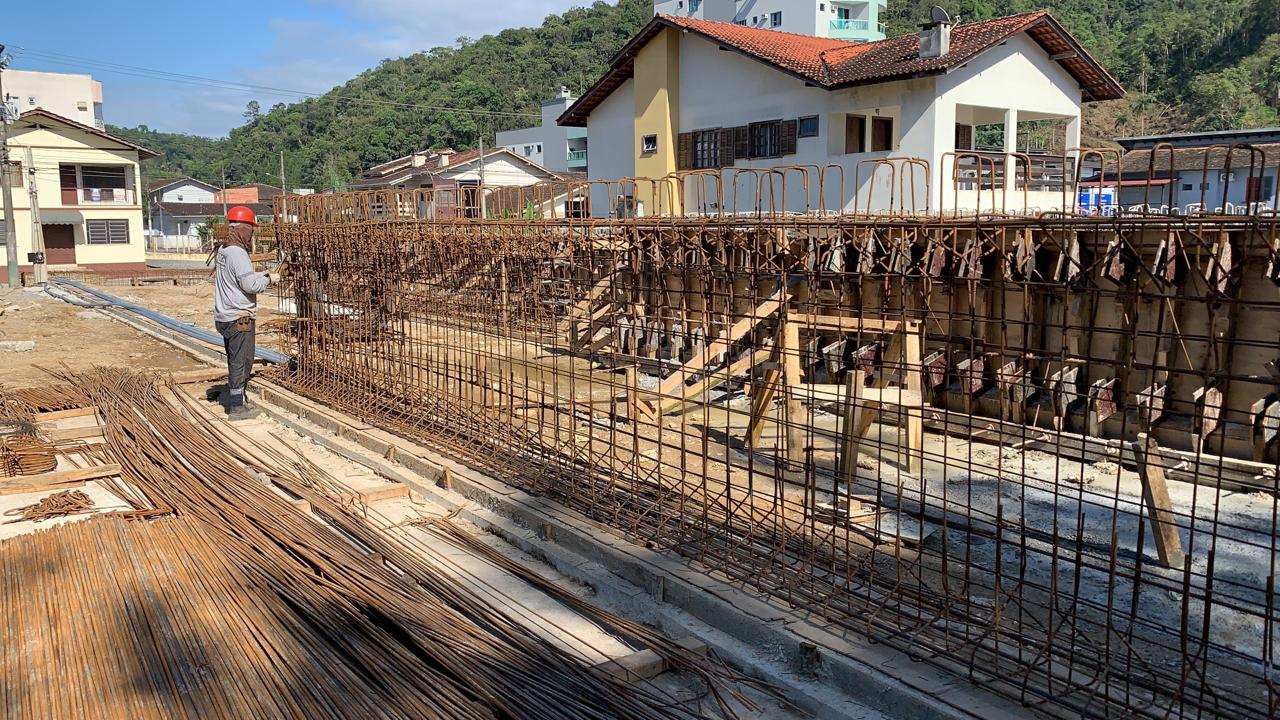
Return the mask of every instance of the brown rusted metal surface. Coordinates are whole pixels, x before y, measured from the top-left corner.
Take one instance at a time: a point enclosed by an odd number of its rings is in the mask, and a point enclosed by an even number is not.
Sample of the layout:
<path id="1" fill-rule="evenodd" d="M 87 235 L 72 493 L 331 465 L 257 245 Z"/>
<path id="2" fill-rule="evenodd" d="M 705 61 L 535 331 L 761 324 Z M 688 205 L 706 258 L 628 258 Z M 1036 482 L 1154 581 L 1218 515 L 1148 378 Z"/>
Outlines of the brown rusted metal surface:
<path id="1" fill-rule="evenodd" d="M 1271 679 L 1277 614 L 1274 592 L 1278 469 L 1258 420 L 1279 388 L 1267 368 L 1280 346 L 1280 305 L 1273 267 L 1280 223 L 1262 202 L 1245 215 L 1198 211 L 1184 216 L 1151 205 L 1106 215 L 1012 212 L 994 185 L 1004 171 L 980 155 L 945 173 L 956 185 L 935 211 L 903 189 L 884 213 L 851 212 L 857 192 L 828 170 L 790 168 L 462 191 L 385 191 L 282 199 L 276 241 L 290 272 L 280 294 L 298 310 L 289 332 L 294 361 L 280 379 L 305 394 L 458 456 L 526 490 L 544 494 L 659 550 L 680 555 L 836 624 L 1052 714 L 1068 717 L 1271 717 L 1280 699 Z M 1147 431 L 1160 449 L 1186 563 L 1165 568 L 1154 544 L 1133 442 Z M 966 214 L 953 199 L 976 188 L 986 210 Z M 779 199 L 800 196 L 807 213 L 787 213 Z M 1059 188 L 1070 199 L 1078 191 L 1079 168 Z M 657 198 L 640 218 L 627 198 Z M 903 168 L 876 165 L 866 173 L 900 177 Z M 1121 160 L 1090 151 L 1107 169 Z"/>
<path id="2" fill-rule="evenodd" d="M 467 719 L 516 718 L 571 719 L 736 717 L 734 708 L 753 707 L 739 689 L 751 682 L 714 661 L 596 610 L 595 619 L 637 648 L 652 648 L 712 690 L 717 702 L 688 702 L 650 684 L 631 685 L 542 638 L 512 616 L 499 599 L 486 599 L 410 549 L 402 540 L 365 522 L 361 509 L 342 499 L 337 482 L 304 459 L 256 446 L 233 427 L 213 420 L 197 402 L 151 377 L 116 368 L 60 376 L 75 395 L 96 405 L 106 439 L 102 453 L 120 465 L 120 474 L 151 506 L 171 509 L 171 517 L 150 523 L 136 520 L 155 513 L 91 519 L 0 543 L 0 616 L 7 630 L 0 652 L 0 710 L 10 718 L 364 718 Z M 305 499 L 315 515 L 297 510 L 285 495 Z M 35 511 L 67 509 L 62 500 Z"/>

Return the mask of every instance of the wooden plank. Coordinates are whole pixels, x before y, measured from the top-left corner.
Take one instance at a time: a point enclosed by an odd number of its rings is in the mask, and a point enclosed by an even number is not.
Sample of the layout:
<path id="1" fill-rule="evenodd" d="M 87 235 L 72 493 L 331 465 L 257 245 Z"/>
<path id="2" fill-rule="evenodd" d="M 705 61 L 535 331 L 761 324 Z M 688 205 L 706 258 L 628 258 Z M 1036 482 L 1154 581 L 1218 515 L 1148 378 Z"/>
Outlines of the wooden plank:
<path id="1" fill-rule="evenodd" d="M 890 387 L 856 387 L 856 395 L 858 403 L 906 407 L 923 407 L 923 399 L 919 392 L 896 386 Z M 788 390 L 799 399 L 808 402 L 844 402 L 849 390 L 847 385 L 823 384 L 803 384 Z M 852 372 L 848 374 L 858 377 L 857 373 Z"/>
<path id="2" fill-rule="evenodd" d="M 206 369 L 199 369 L 173 372 L 171 375 L 175 383 L 181 385 L 212 381 L 222 379 L 227 376 L 227 372 L 226 368 L 208 368 Z"/>
<path id="3" fill-rule="evenodd" d="M 784 383 L 788 390 L 785 396 L 785 413 L 787 446 L 786 455 L 792 471 L 802 470 L 806 459 L 803 445 L 805 438 L 805 426 L 809 426 L 801 402 L 791 388 L 803 385 L 803 371 L 801 367 L 799 333 L 800 327 L 797 323 L 786 322 L 784 327 L 782 352 Z"/>
<path id="4" fill-rule="evenodd" d="M 82 427 L 59 429 L 54 429 L 43 433 L 51 443 L 56 444 L 69 441 L 80 440 L 102 436 L 103 432 L 103 427 L 96 425 L 88 427 Z"/>
<path id="5" fill-rule="evenodd" d="M 627 683 L 633 683 L 651 679 L 670 669 L 669 663 L 654 650 L 646 648 L 618 658 L 607 660 L 597 664 L 594 669 L 601 673 L 608 675 Z M 690 636 L 675 641 L 675 644 L 695 657 L 707 657 L 708 651 L 706 644 L 694 637 Z"/>
<path id="6" fill-rule="evenodd" d="M 598 672 L 612 677 L 626 683 L 635 683 L 654 678 L 669 669 L 666 660 L 653 650 L 647 648 L 622 657 L 602 662 L 596 665 L 594 669 Z"/>
<path id="7" fill-rule="evenodd" d="M 674 398 L 657 397 L 657 402 L 662 403 L 658 414 L 667 414 L 680 409 L 685 405 L 696 400 L 706 393 L 718 387 L 734 377 L 743 374 L 772 356 L 773 343 L 770 339 L 759 348 L 748 348 L 725 370 L 705 374 L 702 378 L 692 385 L 682 389 L 678 397 Z"/>
<path id="8" fill-rule="evenodd" d="M 12 495 L 83 486 L 87 481 L 120 475 L 122 468 L 117 464 L 108 464 L 89 468 L 60 471 L 28 476 L 20 476 L 13 481 L 0 481 L 0 495 Z"/>
<path id="9" fill-rule="evenodd" d="M 789 321 L 796 322 L 807 328 L 830 329 L 851 332 L 863 331 L 868 332 L 889 333 L 896 332 L 902 325 L 901 321 L 810 314 L 796 313 L 788 313 Z"/>
<path id="10" fill-rule="evenodd" d="M 732 345 L 781 308 L 790 296 L 789 291 L 779 291 L 769 299 L 757 306 L 751 314 L 739 320 L 731 326 L 727 333 L 719 337 L 660 383 L 657 393 L 660 397 L 670 396 L 685 383 L 695 373 L 705 368 L 716 357 L 728 351 Z M 797 363 L 799 361 L 797 348 Z"/>
<path id="11" fill-rule="evenodd" d="M 1158 555 L 1161 563 L 1167 567 L 1177 569 L 1182 568 L 1184 564 L 1183 548 L 1168 493 L 1164 470 L 1164 460 L 1156 440 L 1146 433 L 1139 433 L 1135 447 L 1144 496 L 1151 522 Z"/>
<path id="12" fill-rule="evenodd" d="M 905 337 L 903 374 L 905 377 L 907 390 L 920 398 L 920 408 L 924 405 L 923 353 L 924 341 L 921 324 L 917 322 L 908 322 L 903 329 Z M 909 472 L 923 472 L 924 436 L 923 413 L 908 409 L 907 418 L 908 451 L 907 460 L 907 468 Z"/>
<path id="13" fill-rule="evenodd" d="M 388 483 L 377 488 L 340 493 L 338 497 L 341 502 L 347 503 L 358 501 L 365 504 L 369 504 L 383 500 L 409 497 L 409 486 L 399 483 Z"/>
<path id="14" fill-rule="evenodd" d="M 97 406 L 87 406 L 89 407 L 76 408 L 39 413 L 36 414 L 35 419 L 37 423 L 50 422 L 65 419 L 94 416 L 97 411 Z"/>
<path id="15" fill-rule="evenodd" d="M 754 447 L 758 444 L 766 416 L 779 387 L 782 371 L 780 364 L 767 370 L 760 387 L 754 395 L 745 437 L 748 447 Z"/>

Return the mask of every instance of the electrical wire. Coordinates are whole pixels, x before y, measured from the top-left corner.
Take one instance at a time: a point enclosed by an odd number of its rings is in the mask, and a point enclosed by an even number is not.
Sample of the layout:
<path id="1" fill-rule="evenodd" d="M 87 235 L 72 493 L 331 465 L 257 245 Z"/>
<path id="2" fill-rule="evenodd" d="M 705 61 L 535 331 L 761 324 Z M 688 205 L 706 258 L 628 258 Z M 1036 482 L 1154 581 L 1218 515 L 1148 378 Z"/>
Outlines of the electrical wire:
<path id="1" fill-rule="evenodd" d="M 213 87 L 223 89 L 256 92 L 306 99 L 319 99 L 326 98 L 341 102 L 441 112 L 453 112 L 487 116 L 503 116 L 529 118 L 541 118 L 540 113 L 493 110 L 397 102 L 393 101 L 290 89 L 171 72 L 150 68 L 123 64 L 13 45 L 6 45 L 11 51 L 15 51 L 18 55 L 66 66 L 87 66 L 103 72 L 191 85 Z"/>

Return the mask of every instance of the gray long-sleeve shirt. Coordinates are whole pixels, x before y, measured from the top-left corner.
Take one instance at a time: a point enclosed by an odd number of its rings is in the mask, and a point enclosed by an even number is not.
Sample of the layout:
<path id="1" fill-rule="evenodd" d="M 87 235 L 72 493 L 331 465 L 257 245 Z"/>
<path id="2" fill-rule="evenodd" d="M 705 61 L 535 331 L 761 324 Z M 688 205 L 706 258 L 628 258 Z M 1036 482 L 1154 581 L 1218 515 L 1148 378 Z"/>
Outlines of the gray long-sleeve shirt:
<path id="1" fill-rule="evenodd" d="M 232 322 L 241 317 L 256 317 L 257 304 L 256 295 L 268 288 L 270 281 L 267 274 L 255 272 L 248 254 L 243 248 L 236 246 L 224 246 L 218 252 L 216 263 L 214 320 L 218 322 Z"/>

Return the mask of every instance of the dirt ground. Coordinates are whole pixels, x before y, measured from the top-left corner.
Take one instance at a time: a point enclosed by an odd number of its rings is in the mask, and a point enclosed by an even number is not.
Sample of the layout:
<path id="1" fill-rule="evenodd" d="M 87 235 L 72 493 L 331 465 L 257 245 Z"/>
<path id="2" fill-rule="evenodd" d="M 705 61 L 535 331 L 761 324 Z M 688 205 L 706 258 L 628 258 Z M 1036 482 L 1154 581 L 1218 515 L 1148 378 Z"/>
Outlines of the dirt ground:
<path id="1" fill-rule="evenodd" d="M 113 365 L 162 370 L 196 368 L 202 366 L 180 351 L 90 309 L 75 306 L 32 288 L 17 290 L 0 289 L 0 341 L 35 341 L 35 349 L 23 352 L 0 352 L 0 382 L 11 387 L 38 385 L 49 380 L 47 369 L 58 369 L 64 365 L 77 370 L 99 365 Z M 214 288 L 211 281 L 193 285 L 179 286 L 156 284 L 139 287 L 115 286 L 96 288 L 117 297 L 162 312 L 178 320 L 212 331 L 214 327 L 212 313 Z M 276 298 L 265 293 L 260 299 L 260 326 L 282 316 L 275 313 Z M 280 349 L 279 337 L 260 331 L 259 346 Z"/>

